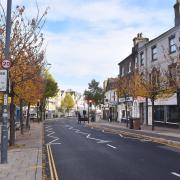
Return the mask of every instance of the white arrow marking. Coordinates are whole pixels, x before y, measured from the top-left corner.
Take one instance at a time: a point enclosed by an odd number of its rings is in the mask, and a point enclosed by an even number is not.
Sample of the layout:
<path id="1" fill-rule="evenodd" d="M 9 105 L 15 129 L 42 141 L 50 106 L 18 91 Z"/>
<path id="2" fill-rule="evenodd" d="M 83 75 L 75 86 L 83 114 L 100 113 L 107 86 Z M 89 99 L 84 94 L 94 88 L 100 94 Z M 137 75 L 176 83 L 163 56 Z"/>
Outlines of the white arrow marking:
<path id="1" fill-rule="evenodd" d="M 97 143 L 106 143 L 111 142 L 113 141 L 109 141 L 95 138 L 91 137 L 90 138 L 91 134 L 83 132 L 82 133 L 79 129 L 75 129 L 71 126 L 67 126 L 69 130 L 74 130 L 76 134 L 77 133 L 87 135 L 86 138 L 89 139 L 97 141 Z"/>
<path id="2" fill-rule="evenodd" d="M 180 177 L 180 174 L 179 174 L 175 172 L 171 172 L 171 174 L 176 175 L 174 176 Z"/>
<path id="3" fill-rule="evenodd" d="M 112 141 L 108 141 L 104 140 L 91 137 L 90 138 L 91 134 L 89 134 L 85 137 L 88 139 L 94 140 L 99 142 L 96 143 L 107 143 Z"/>

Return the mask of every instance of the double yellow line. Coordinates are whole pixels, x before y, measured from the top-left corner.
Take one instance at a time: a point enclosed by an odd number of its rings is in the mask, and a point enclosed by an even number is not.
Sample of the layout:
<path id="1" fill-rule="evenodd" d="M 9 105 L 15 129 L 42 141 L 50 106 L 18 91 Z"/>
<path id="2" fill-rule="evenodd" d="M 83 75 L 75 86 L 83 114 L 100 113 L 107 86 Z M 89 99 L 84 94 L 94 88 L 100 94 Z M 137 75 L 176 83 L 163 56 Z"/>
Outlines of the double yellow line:
<path id="1" fill-rule="evenodd" d="M 47 149 L 48 156 L 49 166 L 50 170 L 51 180 L 59 180 L 57 173 L 56 167 L 54 162 L 54 158 L 53 157 L 51 148 L 50 144 L 48 144 L 46 145 Z"/>

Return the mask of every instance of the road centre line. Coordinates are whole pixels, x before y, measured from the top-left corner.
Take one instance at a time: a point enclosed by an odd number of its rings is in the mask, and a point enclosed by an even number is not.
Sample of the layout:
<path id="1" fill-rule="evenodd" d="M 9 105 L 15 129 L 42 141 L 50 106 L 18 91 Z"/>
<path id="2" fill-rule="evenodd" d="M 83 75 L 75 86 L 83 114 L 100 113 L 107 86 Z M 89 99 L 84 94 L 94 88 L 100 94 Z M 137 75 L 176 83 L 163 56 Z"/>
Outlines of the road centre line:
<path id="1" fill-rule="evenodd" d="M 109 144 L 106 145 L 114 149 L 118 148 Z"/>
<path id="2" fill-rule="evenodd" d="M 172 172 L 170 173 L 180 178 L 180 174 L 179 174 L 175 172 Z"/>

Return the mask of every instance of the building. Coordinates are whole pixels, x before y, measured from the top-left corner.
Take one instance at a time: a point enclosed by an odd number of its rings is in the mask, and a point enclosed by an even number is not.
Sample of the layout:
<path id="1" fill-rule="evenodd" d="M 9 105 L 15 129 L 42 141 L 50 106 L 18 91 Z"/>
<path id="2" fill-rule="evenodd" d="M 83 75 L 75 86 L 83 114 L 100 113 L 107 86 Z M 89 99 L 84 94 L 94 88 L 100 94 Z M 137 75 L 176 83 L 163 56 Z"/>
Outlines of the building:
<path id="1" fill-rule="evenodd" d="M 175 25 L 170 29 L 154 39 L 150 40 L 143 37 L 142 33 L 140 33 L 133 39 L 134 45 L 132 49 L 132 53 L 126 58 L 118 64 L 119 66 L 119 76 L 127 76 L 133 71 L 137 68 L 141 75 L 146 77 L 146 71 L 150 71 L 154 70 L 161 71 L 165 70 L 176 74 L 177 67 L 180 65 L 180 0 L 177 0 L 174 6 L 175 18 Z M 156 125 L 170 126 L 174 126 L 176 127 L 180 126 L 180 113 L 178 104 L 177 99 L 177 93 L 176 93 L 170 97 L 156 100 L 155 103 L 155 110 L 154 114 L 155 120 Z M 130 114 L 131 116 L 135 116 L 135 114 L 141 118 L 141 123 L 151 125 L 152 123 L 152 106 L 150 100 L 147 101 L 147 99 L 140 97 L 135 98 L 137 99 L 133 99 L 132 106 Z M 121 107 L 118 112 L 120 116 L 118 119 L 122 118 L 123 114 L 120 114 L 122 111 Z"/>
<path id="2" fill-rule="evenodd" d="M 117 78 L 108 78 L 108 79 L 104 81 L 103 86 L 103 88 L 105 92 L 104 104 L 103 111 L 103 119 L 109 120 L 110 117 L 111 119 L 111 121 L 117 121 L 117 117 L 118 117 L 117 113 L 118 97 L 116 91 L 116 86 Z"/>

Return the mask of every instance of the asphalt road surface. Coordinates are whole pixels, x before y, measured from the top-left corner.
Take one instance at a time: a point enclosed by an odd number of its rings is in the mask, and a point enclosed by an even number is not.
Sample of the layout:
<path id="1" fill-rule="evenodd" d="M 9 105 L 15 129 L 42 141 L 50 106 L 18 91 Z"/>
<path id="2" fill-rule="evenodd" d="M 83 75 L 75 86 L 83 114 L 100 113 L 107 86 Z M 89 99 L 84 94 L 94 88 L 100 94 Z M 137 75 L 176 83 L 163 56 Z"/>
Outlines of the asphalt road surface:
<path id="1" fill-rule="evenodd" d="M 166 146 L 135 138 L 125 137 L 120 134 L 116 135 L 85 127 L 84 123 L 78 124 L 76 119 L 70 118 L 72 119 L 67 119 L 49 120 L 45 122 L 45 143 L 50 145 L 52 150 L 52 155 L 53 155 L 58 176 L 60 180 L 176 180 L 180 179 L 180 151 Z"/>

